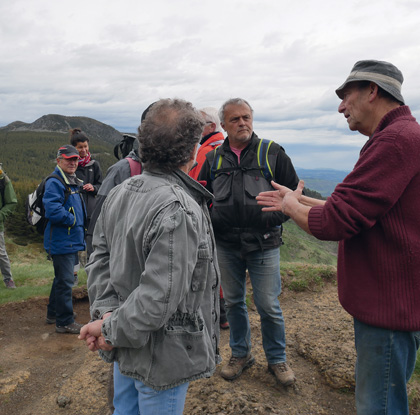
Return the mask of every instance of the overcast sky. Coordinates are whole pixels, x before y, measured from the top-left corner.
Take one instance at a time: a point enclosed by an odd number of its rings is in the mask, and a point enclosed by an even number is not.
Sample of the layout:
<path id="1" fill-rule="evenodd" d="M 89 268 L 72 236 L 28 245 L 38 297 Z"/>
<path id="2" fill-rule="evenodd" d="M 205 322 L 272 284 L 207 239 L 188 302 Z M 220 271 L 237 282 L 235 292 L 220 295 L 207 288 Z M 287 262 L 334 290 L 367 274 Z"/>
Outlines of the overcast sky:
<path id="1" fill-rule="evenodd" d="M 343 116 L 337 112 L 339 101 L 334 91 L 346 78 L 355 62 L 362 59 L 386 60 L 395 64 L 404 74 L 403 95 L 415 116 L 420 119 L 420 4 L 419 0 L 321 1 L 299 0 L 147 0 L 74 0 L 67 2 L 48 0 L 14 0 L 0 3 L 0 127 L 17 120 L 29 123 L 46 114 L 90 117 L 110 125 L 123 132 L 136 132 L 143 109 L 159 98 L 176 97 L 191 101 L 197 107 L 212 106 L 219 108 L 226 99 L 240 97 L 247 99 L 254 109 L 254 130 L 261 137 L 272 139 L 283 145 L 297 167 L 350 170 L 357 159 L 359 150 L 367 138 L 349 130 Z"/>

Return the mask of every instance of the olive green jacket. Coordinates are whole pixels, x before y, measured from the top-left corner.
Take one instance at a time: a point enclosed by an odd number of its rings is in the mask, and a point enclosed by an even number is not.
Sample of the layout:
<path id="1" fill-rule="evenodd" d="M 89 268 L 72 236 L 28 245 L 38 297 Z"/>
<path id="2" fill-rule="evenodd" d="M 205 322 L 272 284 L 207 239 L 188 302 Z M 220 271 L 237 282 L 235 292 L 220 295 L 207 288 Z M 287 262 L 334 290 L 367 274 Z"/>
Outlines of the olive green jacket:
<path id="1" fill-rule="evenodd" d="M 4 189 L 0 193 L 0 232 L 4 232 L 4 224 L 6 219 L 14 210 L 17 204 L 17 199 L 12 184 L 10 180 L 6 174 L 2 173 L 0 176 L 0 181 L 4 181 L 0 185 L 2 188 L 4 183 Z"/>

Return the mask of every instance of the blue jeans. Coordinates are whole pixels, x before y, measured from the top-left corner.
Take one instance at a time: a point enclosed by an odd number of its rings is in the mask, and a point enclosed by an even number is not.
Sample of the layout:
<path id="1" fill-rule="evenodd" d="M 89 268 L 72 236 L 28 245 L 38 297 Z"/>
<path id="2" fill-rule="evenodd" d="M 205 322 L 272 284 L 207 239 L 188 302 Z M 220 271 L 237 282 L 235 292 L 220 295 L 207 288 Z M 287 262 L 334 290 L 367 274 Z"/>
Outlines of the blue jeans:
<path id="1" fill-rule="evenodd" d="M 371 326 L 354 319 L 355 342 L 357 354 L 356 369 L 356 406 L 358 415 L 409 415 L 406 385 L 413 372 L 420 343 L 420 332 L 409 332 L 390 330 Z"/>
<path id="2" fill-rule="evenodd" d="M 73 271 L 75 260 L 78 254 L 77 253 L 52 255 L 55 276 L 53 282 L 49 298 L 49 303 L 47 307 L 47 314 L 52 317 L 56 315 L 56 326 L 63 326 L 68 325 L 74 322 L 73 314 L 72 293 L 72 289 L 74 281 L 74 275 Z"/>
<path id="3" fill-rule="evenodd" d="M 114 361 L 114 406 L 115 410 L 113 415 L 182 415 L 189 383 L 185 383 L 181 385 L 167 390 L 157 391 L 147 386 L 139 380 L 121 374 L 119 370 L 118 363 Z"/>
<path id="4" fill-rule="evenodd" d="M 261 319 L 261 327 L 264 350 L 268 364 L 286 362 L 285 345 L 285 329 L 284 320 L 278 297 L 281 292 L 280 261 L 280 252 L 278 248 L 249 252 L 244 259 L 238 249 L 226 248 L 218 244 L 217 248 L 218 260 L 221 273 L 221 279 L 228 321 L 230 325 L 230 345 L 233 357 L 244 357 L 251 352 L 251 332 L 246 303 L 246 270 L 248 269 L 253 290 L 254 302 Z"/>

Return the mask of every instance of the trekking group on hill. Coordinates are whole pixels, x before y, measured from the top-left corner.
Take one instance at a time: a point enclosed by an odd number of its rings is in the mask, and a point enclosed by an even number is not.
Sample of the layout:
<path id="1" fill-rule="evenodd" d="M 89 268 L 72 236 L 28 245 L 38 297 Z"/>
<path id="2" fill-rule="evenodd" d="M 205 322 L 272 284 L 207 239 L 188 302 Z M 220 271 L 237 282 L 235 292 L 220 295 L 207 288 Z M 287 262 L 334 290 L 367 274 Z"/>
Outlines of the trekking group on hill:
<path id="1" fill-rule="evenodd" d="M 114 384 L 114 414 L 182 414 L 189 382 L 212 375 L 220 361 L 219 328 L 230 328 L 230 358 L 220 371 L 221 377 L 232 382 L 256 361 L 252 354 L 251 330 L 246 305 L 246 282 L 248 272 L 260 321 L 267 369 L 281 386 L 288 387 L 297 381 L 286 357 L 286 331 L 279 299 L 281 291 L 280 252 L 282 225 L 290 216 L 302 229 L 320 239 L 339 241 L 338 288 L 340 303 L 353 316 L 356 352 L 356 406 L 358 415 L 387 414 L 409 414 L 406 384 L 412 375 L 420 342 L 420 310 L 417 306 L 420 283 L 420 224 L 418 220 L 420 177 L 420 128 L 401 94 L 403 75 L 392 63 L 369 60 L 356 62 L 349 76 L 336 92 L 341 101 L 337 110 L 345 116 L 350 129 L 369 137 L 354 168 L 325 202 L 305 196 L 293 165 L 283 148 L 273 141 L 258 138 L 253 128 L 254 111 L 246 99 L 228 99 L 218 112 L 211 108 L 195 109 L 191 103 L 177 99 L 162 99 L 150 105 L 143 114 L 137 135 L 139 147 L 109 169 L 102 185 L 99 164 L 92 162 L 83 131 L 73 130 L 73 142 L 58 149 L 55 176 L 46 181 L 43 201 L 48 222 L 44 235 L 44 247 L 52 257 L 55 275 L 47 311 L 47 322 L 56 324 L 56 332 L 78 334 L 91 351 L 98 351 L 103 360 L 113 364 Z M 74 321 L 71 294 L 79 251 L 84 251 L 86 228 L 88 262 L 86 266 L 92 322 L 82 326 Z M 2 258 L 2 272 L 5 284 L 12 276 Z"/>

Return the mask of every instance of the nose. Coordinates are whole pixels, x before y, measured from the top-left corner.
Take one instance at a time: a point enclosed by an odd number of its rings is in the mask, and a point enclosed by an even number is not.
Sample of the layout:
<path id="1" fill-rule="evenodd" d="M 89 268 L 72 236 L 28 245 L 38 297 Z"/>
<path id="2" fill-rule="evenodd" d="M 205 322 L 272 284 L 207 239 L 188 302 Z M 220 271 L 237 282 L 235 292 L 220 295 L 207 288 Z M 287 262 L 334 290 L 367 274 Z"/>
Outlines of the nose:
<path id="1" fill-rule="evenodd" d="M 245 122 L 244 118 L 240 117 L 239 120 L 239 125 L 243 126 L 245 123 Z"/>
<path id="2" fill-rule="evenodd" d="M 339 104 L 338 111 L 339 113 L 343 113 L 345 109 L 344 101 L 341 101 L 340 106 Z"/>

